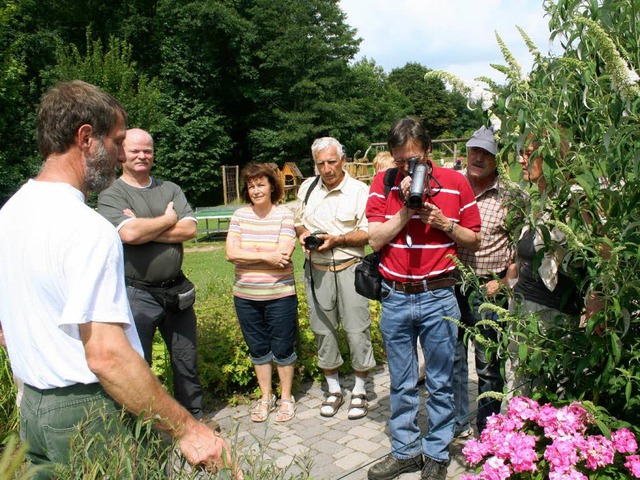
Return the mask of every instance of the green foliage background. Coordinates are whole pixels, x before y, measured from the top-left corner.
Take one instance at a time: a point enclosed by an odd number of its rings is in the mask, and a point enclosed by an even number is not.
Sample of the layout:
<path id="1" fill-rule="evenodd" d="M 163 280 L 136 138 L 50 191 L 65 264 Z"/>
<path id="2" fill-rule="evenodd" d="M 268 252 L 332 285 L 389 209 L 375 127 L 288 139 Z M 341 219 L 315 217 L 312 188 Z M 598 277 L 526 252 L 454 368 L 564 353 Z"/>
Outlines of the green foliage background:
<path id="1" fill-rule="evenodd" d="M 529 377 L 544 379 L 535 396 L 550 401 L 589 400 L 620 418 L 636 423 L 640 413 L 640 311 L 638 304 L 640 289 L 640 211 L 637 204 L 640 199 L 640 89 L 638 71 L 640 64 L 640 1 L 600 1 L 563 0 L 556 2 L 544 1 L 552 37 L 563 46 L 560 55 L 543 55 L 522 30 L 522 35 L 534 59 L 533 70 L 525 76 L 501 38 L 496 36 L 507 64 L 494 66 L 507 75 L 504 86 L 486 82 L 494 97 L 494 105 L 487 113 L 500 120 L 501 157 L 505 164 L 502 175 L 513 169 L 518 170 L 518 152 L 534 137 L 543 143 L 536 153 L 543 157 L 543 171 L 549 187 L 541 194 L 535 186 L 530 186 L 531 199 L 519 209 L 525 223 L 533 224 L 542 211 L 550 217 L 549 228 L 557 227 L 568 237 L 567 251 L 561 265 L 562 271 L 573 277 L 586 298 L 594 296 L 600 299 L 603 307 L 583 325 L 545 333 L 539 330 L 537 316 L 516 317 L 503 313 L 505 341 L 514 340 L 520 343 L 520 356 Z M 548 237 L 536 261 L 554 244 Z"/>
<path id="2" fill-rule="evenodd" d="M 409 75 L 409 84 L 390 81 L 389 75 L 367 58 L 354 63 L 360 40 L 335 0 L 149 0 L 98 2 L 83 0 L 0 0 L 0 139 L 0 206 L 28 178 L 36 173 L 40 163 L 35 141 L 35 113 L 40 96 L 53 82 L 78 78 L 94 83 L 116 96 L 129 112 L 129 126 L 147 129 L 154 135 L 156 151 L 155 175 L 180 184 L 193 206 L 210 206 L 222 203 L 221 165 L 243 165 L 252 160 L 274 162 L 301 161 L 310 156 L 310 146 L 314 138 L 326 135 L 336 136 L 347 148 L 350 157 L 358 150 L 364 152 L 370 143 L 383 141 L 392 122 L 405 114 L 421 115 L 430 130 L 438 134 L 447 131 L 459 137 L 474 131 L 481 119 L 477 112 L 471 114 L 460 101 L 459 94 L 447 92 L 439 79 L 426 84 L 419 75 Z M 420 70 L 428 67 L 409 64 L 397 72 Z"/>

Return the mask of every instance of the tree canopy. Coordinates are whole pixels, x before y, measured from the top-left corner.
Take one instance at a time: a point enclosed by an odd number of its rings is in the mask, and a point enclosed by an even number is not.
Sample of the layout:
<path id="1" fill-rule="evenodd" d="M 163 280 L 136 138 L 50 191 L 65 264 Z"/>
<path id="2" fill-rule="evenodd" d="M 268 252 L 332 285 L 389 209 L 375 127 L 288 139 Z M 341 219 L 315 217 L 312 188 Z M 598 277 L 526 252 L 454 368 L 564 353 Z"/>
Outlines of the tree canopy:
<path id="1" fill-rule="evenodd" d="M 446 91 L 441 81 L 425 82 L 418 73 L 428 68 L 413 63 L 388 76 L 373 60 L 354 61 L 360 41 L 335 0 L 146 0 L 99 2 L 84 0 L 3 0 L 0 12 L 0 128 L 3 140 L 0 150 L 0 205 L 29 177 L 33 175 L 42 161 L 34 147 L 34 116 L 40 95 L 52 84 L 62 79 L 79 78 L 93 83 L 118 97 L 129 111 L 129 126 L 147 129 L 154 135 L 156 147 L 156 175 L 180 183 L 194 206 L 214 205 L 221 201 L 221 165 L 243 165 L 251 160 L 275 162 L 297 161 L 309 156 L 312 139 L 324 135 L 336 136 L 346 147 L 350 155 L 374 142 L 383 141 L 392 122 L 402 115 L 416 114 L 428 121 L 434 137 L 444 132 L 460 135 L 477 127 L 458 93 Z M 400 84 L 391 80 L 398 78 L 404 70 L 415 73 Z"/>

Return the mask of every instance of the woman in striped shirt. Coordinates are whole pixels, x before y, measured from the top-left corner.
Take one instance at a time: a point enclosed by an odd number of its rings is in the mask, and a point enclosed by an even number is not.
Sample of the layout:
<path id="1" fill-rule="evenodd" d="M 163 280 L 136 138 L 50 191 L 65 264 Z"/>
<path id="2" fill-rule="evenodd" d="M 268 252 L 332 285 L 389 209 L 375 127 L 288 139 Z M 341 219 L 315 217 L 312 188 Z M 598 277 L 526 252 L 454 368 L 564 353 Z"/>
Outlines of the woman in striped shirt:
<path id="1" fill-rule="evenodd" d="M 276 407 L 276 397 L 272 392 L 272 363 L 275 363 L 280 382 L 281 394 L 276 420 L 283 423 L 295 417 L 295 400 L 291 393 L 296 355 L 294 348 L 294 340 L 297 327 L 297 300 L 291 256 L 295 246 L 296 238 L 293 213 L 286 207 L 277 205 L 284 195 L 284 188 L 273 168 L 265 163 L 252 163 L 243 168 L 241 175 L 244 184 L 241 193 L 242 199 L 250 205 L 237 210 L 232 217 L 226 242 L 226 258 L 235 265 L 235 280 L 233 289 L 234 303 L 240 326 L 252 360 L 261 392 L 261 396 L 251 413 L 252 422 L 264 422 Z"/>

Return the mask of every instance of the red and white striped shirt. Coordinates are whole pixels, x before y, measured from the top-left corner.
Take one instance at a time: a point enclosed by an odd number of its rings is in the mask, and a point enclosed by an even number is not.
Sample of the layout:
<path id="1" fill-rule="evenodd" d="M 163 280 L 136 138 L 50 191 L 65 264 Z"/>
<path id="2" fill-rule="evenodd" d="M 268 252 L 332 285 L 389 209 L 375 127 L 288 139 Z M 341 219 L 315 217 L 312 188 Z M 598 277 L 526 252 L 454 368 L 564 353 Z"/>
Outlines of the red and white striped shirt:
<path id="1" fill-rule="evenodd" d="M 391 281 L 410 282 L 436 277 L 455 270 L 455 262 L 446 256 L 456 254 L 457 247 L 454 241 L 443 231 L 433 228 L 421 221 L 418 215 L 414 215 L 399 234 L 381 249 L 380 271 L 384 278 Z M 461 226 L 476 232 L 480 230 L 480 216 L 475 197 L 467 179 L 460 173 L 450 169 L 433 166 L 433 176 L 442 187 L 438 188 L 433 181 L 431 185 L 434 196 L 429 200 L 438 207 L 447 218 Z M 385 222 L 396 214 L 404 205 L 400 192 L 399 186 L 402 176 L 399 171 L 387 198 L 384 191 L 384 171 L 375 177 L 371 186 L 366 211 L 368 222 Z"/>

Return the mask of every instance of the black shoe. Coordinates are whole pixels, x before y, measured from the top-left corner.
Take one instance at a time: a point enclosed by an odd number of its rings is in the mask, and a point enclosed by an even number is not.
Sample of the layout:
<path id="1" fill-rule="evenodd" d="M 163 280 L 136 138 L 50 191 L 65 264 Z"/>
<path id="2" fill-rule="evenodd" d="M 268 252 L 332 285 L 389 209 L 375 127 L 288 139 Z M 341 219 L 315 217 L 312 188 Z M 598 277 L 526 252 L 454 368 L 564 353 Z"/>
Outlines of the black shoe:
<path id="1" fill-rule="evenodd" d="M 368 480 L 391 480 L 397 478 L 400 474 L 419 471 L 423 468 L 423 463 L 422 453 L 410 459 L 398 459 L 390 454 L 379 462 L 373 465 L 368 471 Z"/>
<path id="2" fill-rule="evenodd" d="M 447 476 L 447 472 L 449 461 L 440 462 L 430 458 L 431 457 L 425 457 L 424 465 L 422 469 L 421 476 L 421 480 L 446 480 Z"/>

